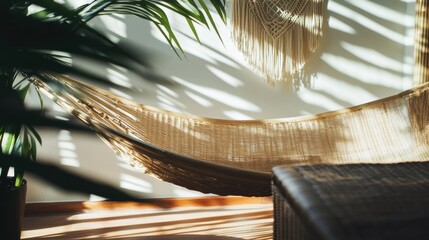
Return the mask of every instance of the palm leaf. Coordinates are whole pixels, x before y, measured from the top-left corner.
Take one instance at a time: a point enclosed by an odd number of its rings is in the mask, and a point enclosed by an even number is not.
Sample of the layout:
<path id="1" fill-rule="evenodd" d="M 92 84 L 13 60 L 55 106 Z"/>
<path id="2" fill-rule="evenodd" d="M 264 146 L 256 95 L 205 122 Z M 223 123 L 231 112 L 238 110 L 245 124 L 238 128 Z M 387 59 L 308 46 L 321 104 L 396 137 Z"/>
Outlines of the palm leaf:
<path id="1" fill-rule="evenodd" d="M 180 52 L 183 52 L 182 48 L 170 24 L 166 10 L 172 11 L 184 17 L 188 23 L 191 30 L 199 42 L 199 37 L 194 26 L 194 23 L 201 24 L 209 28 L 212 27 L 217 33 L 220 39 L 221 38 L 213 17 L 204 1 L 200 0 L 197 2 L 193 0 L 161 0 L 157 1 L 153 0 L 95 0 L 79 12 L 84 20 L 87 21 L 99 15 L 110 14 L 118 14 L 133 15 L 151 22 L 154 23 L 161 32 L 173 49 L 178 48 Z M 214 7 L 224 23 L 226 21 L 225 0 L 211 0 L 210 2 Z"/>

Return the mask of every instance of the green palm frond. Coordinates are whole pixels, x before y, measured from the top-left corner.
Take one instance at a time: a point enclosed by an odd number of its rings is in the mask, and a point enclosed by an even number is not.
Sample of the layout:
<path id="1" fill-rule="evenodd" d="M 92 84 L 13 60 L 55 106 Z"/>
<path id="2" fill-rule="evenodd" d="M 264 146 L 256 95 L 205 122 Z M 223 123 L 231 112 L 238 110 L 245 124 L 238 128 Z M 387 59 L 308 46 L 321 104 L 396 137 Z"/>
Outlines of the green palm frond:
<path id="1" fill-rule="evenodd" d="M 101 80 L 95 75 L 76 68 L 64 61 L 64 57 L 59 57 L 51 51 L 61 52 L 78 56 L 82 56 L 96 61 L 118 65 L 137 72 L 145 72 L 141 69 L 150 66 L 142 57 L 135 56 L 132 51 L 121 48 L 95 29 L 90 27 L 87 22 L 97 16 L 112 14 L 124 14 L 136 16 L 154 23 L 173 49 L 180 56 L 176 49 L 183 53 L 182 48 L 172 28 L 166 10 L 172 11 L 184 17 L 199 42 L 199 37 L 194 24 L 199 24 L 218 31 L 208 5 L 202 0 L 95 0 L 76 9 L 70 9 L 54 0 L 35 0 L 31 1 L 15 0 L 0 1 L 0 53 L 0 66 L 4 68 L 15 68 L 31 75 L 32 71 L 50 71 L 60 73 L 82 74 L 89 78 Z M 226 22 L 225 0 L 211 0 L 210 2 L 222 20 Z M 41 10 L 28 14 L 29 6 L 38 6 Z"/>
<path id="2" fill-rule="evenodd" d="M 166 11 L 168 10 L 176 13 L 185 18 L 188 23 L 190 28 L 198 41 L 200 40 L 194 24 L 200 24 L 208 28 L 212 28 L 218 35 L 221 40 L 221 37 L 212 15 L 207 4 L 202 0 L 161 0 L 157 1 L 153 0 L 94 0 L 91 4 L 87 4 L 85 7 L 80 9 L 79 13 L 85 21 L 88 21 L 96 16 L 110 14 L 116 14 L 133 15 L 151 22 L 155 25 L 166 39 L 175 52 L 177 47 L 183 54 L 182 48 L 172 28 Z M 226 22 L 225 0 L 209 0 L 224 23 Z"/>

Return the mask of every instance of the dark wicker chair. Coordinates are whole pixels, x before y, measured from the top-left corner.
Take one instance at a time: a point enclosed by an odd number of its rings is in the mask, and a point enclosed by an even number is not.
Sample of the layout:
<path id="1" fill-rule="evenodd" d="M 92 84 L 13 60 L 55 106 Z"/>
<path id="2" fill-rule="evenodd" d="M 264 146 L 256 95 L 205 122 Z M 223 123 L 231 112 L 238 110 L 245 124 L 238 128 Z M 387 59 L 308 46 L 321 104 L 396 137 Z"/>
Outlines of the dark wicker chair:
<path id="1" fill-rule="evenodd" d="M 293 167 L 281 166 L 273 169 L 274 218 L 274 239 L 324 239 L 328 240 L 351 239 L 379 240 L 384 239 L 406 240 L 411 239 L 429 239 L 429 162 L 419 163 L 342 165 L 309 166 Z"/>

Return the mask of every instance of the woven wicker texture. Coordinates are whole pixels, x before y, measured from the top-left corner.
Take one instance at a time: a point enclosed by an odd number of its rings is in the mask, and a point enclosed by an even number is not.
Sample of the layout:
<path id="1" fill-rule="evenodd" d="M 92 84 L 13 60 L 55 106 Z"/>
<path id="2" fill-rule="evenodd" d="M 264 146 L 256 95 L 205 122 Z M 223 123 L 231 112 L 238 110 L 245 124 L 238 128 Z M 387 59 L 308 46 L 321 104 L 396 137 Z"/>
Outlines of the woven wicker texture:
<path id="1" fill-rule="evenodd" d="M 360 239 L 364 240 L 387 239 L 426 239 L 429 235 L 429 163 L 376 164 L 372 165 L 361 164 L 357 165 L 281 167 L 275 167 L 274 172 L 275 186 L 288 202 L 309 233 L 313 233 L 316 239 Z"/>
<path id="2" fill-rule="evenodd" d="M 281 188 L 273 184 L 272 190 L 273 196 L 274 214 L 273 239 L 280 240 L 316 240 L 306 228 L 305 228 L 300 219 L 296 214 L 294 210 L 289 204 L 281 192 Z"/>

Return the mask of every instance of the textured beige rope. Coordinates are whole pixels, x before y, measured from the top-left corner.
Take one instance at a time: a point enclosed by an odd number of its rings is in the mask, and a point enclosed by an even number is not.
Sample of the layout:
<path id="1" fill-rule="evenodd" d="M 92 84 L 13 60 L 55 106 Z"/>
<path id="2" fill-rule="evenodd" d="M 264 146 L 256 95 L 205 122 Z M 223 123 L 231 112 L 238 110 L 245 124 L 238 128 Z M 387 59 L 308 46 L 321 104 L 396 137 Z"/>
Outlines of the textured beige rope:
<path id="1" fill-rule="evenodd" d="M 253 68 L 261 75 L 266 78 L 267 82 L 274 85 L 278 84 L 283 85 L 300 84 L 301 78 L 301 71 L 305 62 L 315 51 L 318 46 L 323 33 L 322 29 L 324 20 L 325 11 L 324 0 L 234 0 L 232 6 L 232 37 L 238 48 L 243 54 Z"/>
<path id="2" fill-rule="evenodd" d="M 428 84 L 379 101 L 338 111 L 306 117 L 253 121 L 235 121 L 211 119 L 169 112 L 145 106 L 119 97 L 109 92 L 63 77 L 56 80 L 63 86 L 59 92 L 44 85 L 39 85 L 62 106 L 83 120 L 91 119 L 106 127 L 148 143 L 165 150 L 205 162 L 240 169 L 269 173 L 274 166 L 285 165 L 367 163 L 389 163 L 413 161 L 426 161 L 429 157 L 428 120 L 429 122 Z M 174 166 L 174 161 L 168 166 L 164 166 L 159 161 L 155 166 L 153 161 L 139 151 L 139 146 L 118 141 L 111 141 L 107 139 L 112 148 L 119 154 L 129 159 L 132 164 L 143 167 L 149 173 L 177 184 L 189 186 L 191 182 L 205 181 L 200 178 L 189 178 L 196 173 L 186 172 L 180 174 Z M 210 170 L 200 169 L 210 176 Z M 220 184 L 222 179 L 217 179 Z"/>

